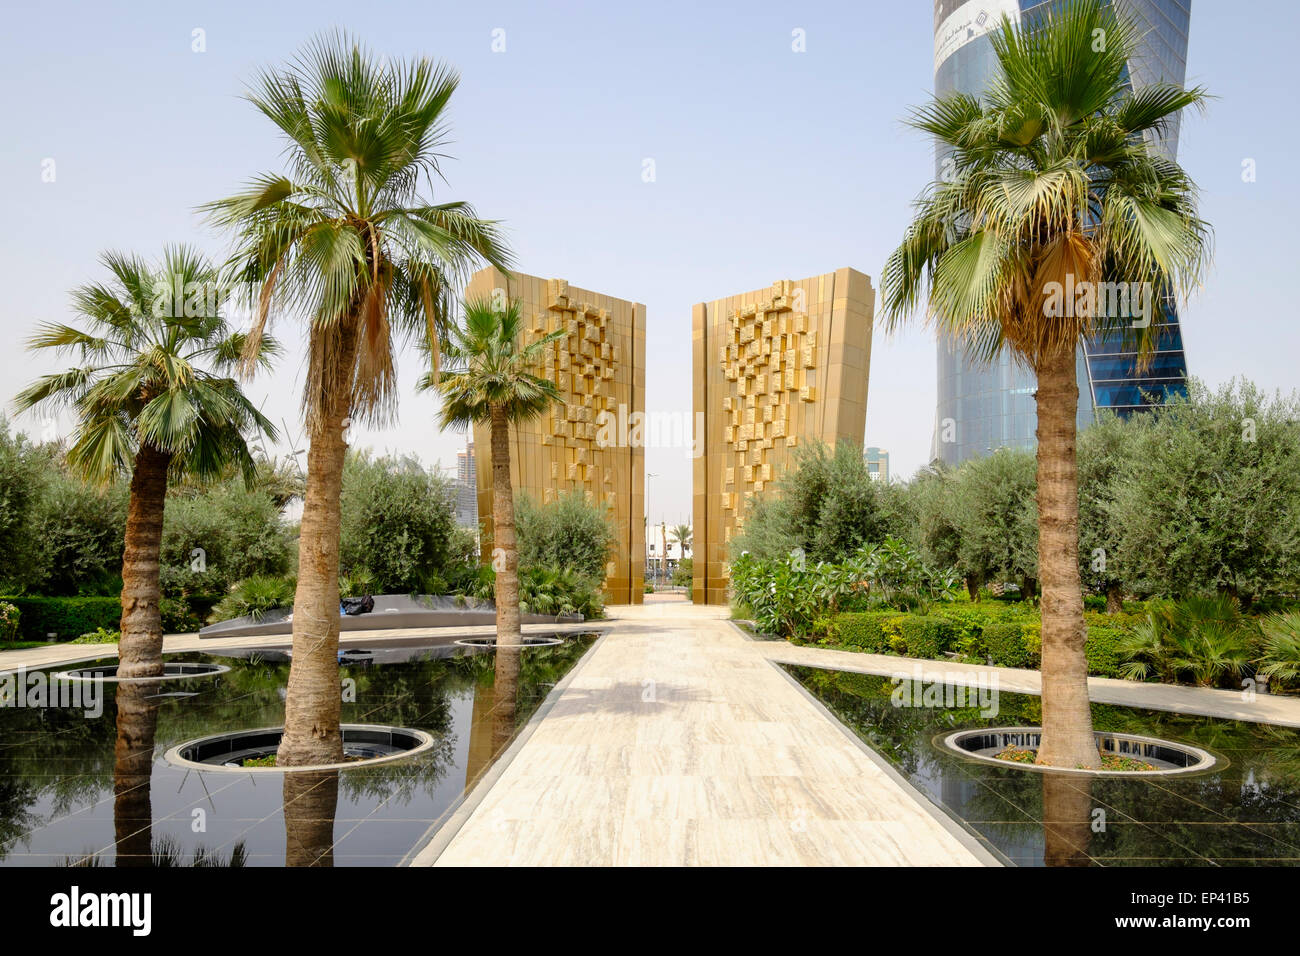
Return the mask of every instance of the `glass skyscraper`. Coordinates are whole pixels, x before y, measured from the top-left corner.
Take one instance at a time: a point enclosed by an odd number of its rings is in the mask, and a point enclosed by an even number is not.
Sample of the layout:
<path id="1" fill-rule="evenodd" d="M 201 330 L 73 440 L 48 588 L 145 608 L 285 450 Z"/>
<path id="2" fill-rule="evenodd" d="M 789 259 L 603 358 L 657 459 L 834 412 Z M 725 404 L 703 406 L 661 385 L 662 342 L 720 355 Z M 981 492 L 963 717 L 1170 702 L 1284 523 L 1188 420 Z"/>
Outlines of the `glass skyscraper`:
<path id="1" fill-rule="evenodd" d="M 1036 420 L 1034 400 L 1035 376 L 1004 353 L 992 365 L 969 357 L 960 344 L 941 336 L 938 345 L 938 399 L 931 457 L 952 466 L 1002 447 L 1034 448 Z M 1095 409 L 1106 408 L 1123 415 L 1185 392 L 1186 366 L 1178 318 L 1171 310 L 1169 322 L 1159 330 L 1158 349 L 1147 370 L 1136 372 L 1136 355 L 1117 332 L 1097 336 L 1081 345 L 1078 361 L 1080 392 L 1078 423 L 1081 428 L 1094 421 Z M 989 35 L 1005 15 L 1017 22 L 1031 20 L 1060 0 L 935 0 L 935 94 L 957 92 L 981 95 L 992 76 L 996 61 Z M 1184 84 L 1191 0 L 1114 0 L 1117 7 L 1137 24 L 1141 36 L 1129 65 L 1129 79 L 1134 88 L 1158 82 Z M 1150 141 L 1153 148 L 1172 158 L 1176 157 L 1179 130 L 1176 121 L 1164 137 Z"/>

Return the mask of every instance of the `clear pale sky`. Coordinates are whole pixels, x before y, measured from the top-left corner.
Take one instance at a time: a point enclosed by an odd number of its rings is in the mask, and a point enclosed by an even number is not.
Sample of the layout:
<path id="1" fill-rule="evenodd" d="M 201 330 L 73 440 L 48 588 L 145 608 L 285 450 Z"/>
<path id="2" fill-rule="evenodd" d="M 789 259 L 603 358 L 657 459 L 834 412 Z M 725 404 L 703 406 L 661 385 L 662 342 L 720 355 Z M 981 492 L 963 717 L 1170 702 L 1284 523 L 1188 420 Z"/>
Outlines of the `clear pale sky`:
<path id="1" fill-rule="evenodd" d="M 285 61 L 316 31 L 344 26 L 380 54 L 444 58 L 463 73 L 450 113 L 454 142 L 440 199 L 470 199 L 483 215 L 505 220 L 519 268 L 647 304 L 648 410 L 690 413 L 690 309 L 695 302 L 852 265 L 873 278 L 906 225 L 910 202 L 932 174 L 931 144 L 899 123 L 909 106 L 923 102 L 932 87 L 932 2 L 588 4 L 407 2 L 374 4 L 269 2 L 6 5 L 0 48 L 6 130 L 0 141 L 0 195 L 7 223 L 0 239 L 0 317 L 8 346 L 0 354 L 5 406 L 24 383 L 54 365 L 23 353 L 21 344 L 37 321 L 67 318 L 68 290 L 101 274 L 95 256 L 109 248 L 155 255 L 164 242 L 191 241 L 219 257 L 226 247 L 193 213 L 197 204 L 234 192 L 251 174 L 280 169 L 278 135 L 240 95 L 255 66 Z M 1216 257 L 1204 289 L 1183 313 L 1190 373 L 1215 384 L 1242 374 L 1270 389 L 1294 389 L 1300 337 L 1293 301 L 1300 206 L 1293 169 L 1300 150 L 1293 71 L 1300 7 L 1291 0 L 1195 0 L 1187 75 L 1217 96 L 1207 115 L 1185 118 L 1179 158 L 1203 189 L 1203 213 L 1217 229 Z M 875 333 L 865 443 L 888 449 L 896 475 L 910 475 L 928 456 L 935 401 L 935 356 L 931 335 L 920 328 L 898 336 Z M 437 431 L 434 399 L 413 393 L 419 359 L 408 353 L 400 361 L 404 389 L 398 425 L 354 438 L 354 445 L 414 453 L 430 464 L 452 465 L 465 437 Z M 689 521 L 691 469 L 683 451 L 650 449 L 650 520 Z M 297 431 L 302 351 L 293 349 L 274 373 L 249 387 L 268 413 Z M 191 52 L 194 29 L 205 30 L 206 53 Z M 301 329 L 285 321 L 275 333 L 292 343 Z M 805 30 L 806 53 L 791 50 L 795 29 Z M 1256 161 L 1256 182 L 1241 179 L 1246 158 Z M 55 182 L 42 182 L 42 162 L 54 159 Z M 646 158 L 655 162 L 656 182 L 641 179 Z M 504 30 L 505 52 L 491 51 L 496 29 Z"/>

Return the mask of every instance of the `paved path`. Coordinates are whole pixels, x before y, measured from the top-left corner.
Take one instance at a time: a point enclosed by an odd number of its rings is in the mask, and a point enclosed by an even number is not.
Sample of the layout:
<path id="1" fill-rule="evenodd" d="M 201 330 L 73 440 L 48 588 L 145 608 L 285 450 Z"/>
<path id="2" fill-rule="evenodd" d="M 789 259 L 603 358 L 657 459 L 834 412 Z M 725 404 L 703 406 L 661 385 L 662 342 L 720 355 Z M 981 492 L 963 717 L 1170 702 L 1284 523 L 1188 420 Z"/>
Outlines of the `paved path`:
<path id="1" fill-rule="evenodd" d="M 415 865 L 981 865 L 994 860 L 866 748 L 724 620 L 725 609 L 699 608 L 684 602 L 656 602 L 642 607 L 612 608 L 606 636 L 573 673 L 562 693 L 522 742 L 473 794 L 449 828 L 460 825 L 449 841 L 445 831 L 414 859 Z"/>
<path id="2" fill-rule="evenodd" d="M 1089 680 L 1089 697 L 1095 702 L 1253 722 L 1300 727 L 1300 698 L 1257 694 L 1251 695 L 1238 691 L 1138 682 L 1092 676 Z M 768 659 L 781 662 L 880 675 L 913 674 L 918 667 L 922 677 L 958 684 L 969 683 L 995 675 L 998 688 L 1009 692 L 1039 694 L 1041 690 L 1039 671 L 956 663 L 949 661 L 919 660 L 790 644 L 784 641 L 757 641 L 753 646 Z"/>

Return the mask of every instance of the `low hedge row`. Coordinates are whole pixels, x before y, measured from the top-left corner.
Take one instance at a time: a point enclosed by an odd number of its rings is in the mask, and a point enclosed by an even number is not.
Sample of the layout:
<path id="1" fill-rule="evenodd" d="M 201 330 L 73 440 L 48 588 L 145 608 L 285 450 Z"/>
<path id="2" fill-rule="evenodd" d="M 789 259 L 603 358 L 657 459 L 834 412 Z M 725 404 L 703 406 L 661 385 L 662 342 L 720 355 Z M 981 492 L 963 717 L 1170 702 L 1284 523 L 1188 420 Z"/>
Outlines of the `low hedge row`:
<path id="1" fill-rule="evenodd" d="M 119 625 L 122 613 L 119 597 L 6 597 L 1 599 L 15 606 L 20 611 L 19 628 L 20 639 L 30 641 L 48 641 L 53 633 L 55 641 L 68 641 L 99 628 L 116 629 Z"/>
<path id="2" fill-rule="evenodd" d="M 890 612 L 848 612 L 836 616 L 834 623 L 839 642 L 875 653 L 893 652 L 915 657 L 936 657 L 952 646 L 956 636 L 956 629 L 949 620 L 934 616 Z"/>
<path id="3" fill-rule="evenodd" d="M 894 653 L 917 658 L 940 658 L 947 650 L 956 650 L 970 657 L 990 661 L 997 666 L 1035 669 L 1041 664 L 1041 626 L 1037 615 L 1017 615 L 1015 620 L 981 620 L 966 609 L 956 615 L 937 608 L 934 614 L 922 615 L 890 611 L 841 613 L 833 619 L 832 638 L 840 644 L 873 653 Z M 1088 622 L 1085 649 L 1091 675 L 1117 678 L 1122 660 L 1116 646 L 1123 633 L 1123 628 Z"/>

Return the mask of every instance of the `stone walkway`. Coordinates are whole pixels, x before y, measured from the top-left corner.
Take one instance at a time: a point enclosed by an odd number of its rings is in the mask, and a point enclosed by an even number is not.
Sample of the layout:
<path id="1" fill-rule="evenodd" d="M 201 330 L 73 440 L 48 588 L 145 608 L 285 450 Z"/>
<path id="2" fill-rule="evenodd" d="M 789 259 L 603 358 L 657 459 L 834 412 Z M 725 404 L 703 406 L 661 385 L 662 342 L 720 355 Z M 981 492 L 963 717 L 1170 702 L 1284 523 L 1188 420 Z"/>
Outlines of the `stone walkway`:
<path id="1" fill-rule="evenodd" d="M 996 861 L 829 715 L 725 620 L 725 609 L 696 607 L 682 601 L 612 609 L 606 635 L 574 672 L 551 709 L 531 725 L 526 738 L 470 796 L 464 808 L 413 861 L 417 865 L 982 865 Z"/>

